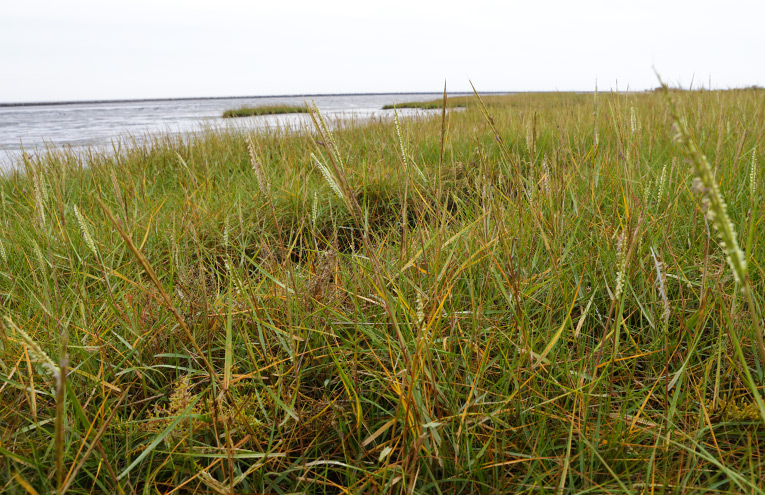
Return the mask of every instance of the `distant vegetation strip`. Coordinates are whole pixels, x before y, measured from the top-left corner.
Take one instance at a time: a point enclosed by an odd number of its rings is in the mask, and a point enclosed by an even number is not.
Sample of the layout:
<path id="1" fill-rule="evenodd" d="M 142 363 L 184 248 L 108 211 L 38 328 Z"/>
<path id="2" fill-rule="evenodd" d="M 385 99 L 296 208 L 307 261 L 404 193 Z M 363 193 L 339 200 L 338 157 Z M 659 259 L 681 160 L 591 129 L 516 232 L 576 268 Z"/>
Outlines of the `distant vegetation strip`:
<path id="1" fill-rule="evenodd" d="M 302 106 L 272 105 L 273 106 L 243 107 L 238 109 L 226 110 L 221 117 L 225 118 L 244 117 L 266 115 L 301 113 L 307 113 L 308 111 L 306 107 Z"/>
<path id="2" fill-rule="evenodd" d="M 440 109 L 443 105 L 443 99 L 436 99 L 434 100 L 419 102 L 411 102 L 395 104 L 395 108 L 400 109 L 406 108 L 411 109 L 425 109 L 423 110 Z M 447 99 L 447 107 L 450 108 L 458 107 L 462 108 L 466 107 L 471 97 L 455 97 Z M 387 110 L 394 109 L 394 104 L 388 104 L 383 106 L 383 110 Z"/>

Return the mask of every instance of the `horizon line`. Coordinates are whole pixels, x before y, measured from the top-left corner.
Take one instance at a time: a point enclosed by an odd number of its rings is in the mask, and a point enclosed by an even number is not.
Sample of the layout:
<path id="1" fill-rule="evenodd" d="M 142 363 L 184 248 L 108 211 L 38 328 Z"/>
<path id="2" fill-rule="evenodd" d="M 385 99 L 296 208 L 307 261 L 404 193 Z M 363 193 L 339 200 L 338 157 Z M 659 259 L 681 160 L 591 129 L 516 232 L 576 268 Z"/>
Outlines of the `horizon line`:
<path id="1" fill-rule="evenodd" d="M 405 95 L 442 95 L 444 91 L 394 91 L 392 92 L 359 92 L 337 93 L 306 93 L 284 94 L 225 96 L 160 97 L 136 98 L 123 98 L 80 100 L 23 101 L 15 102 L 0 102 L 0 108 L 6 107 L 33 106 L 57 106 L 87 104 L 120 103 L 161 102 L 207 100 L 248 99 L 283 98 L 310 97 L 364 96 Z M 532 93 L 593 93 L 593 90 L 527 90 L 523 91 L 502 90 L 498 91 L 478 91 L 479 94 L 494 95 L 502 95 Z M 447 95 L 471 95 L 473 91 L 466 90 L 451 92 L 447 91 Z M 651 90 L 635 90 L 633 91 L 620 91 L 620 93 L 649 91 Z"/>
<path id="2" fill-rule="evenodd" d="M 391 92 L 359 92 L 337 93 L 306 93 L 282 94 L 223 96 L 158 97 L 136 98 L 121 98 L 78 100 L 24 101 L 14 102 L 0 102 L 0 108 L 31 106 L 58 106 L 88 104 L 123 103 L 162 102 L 208 100 L 284 98 L 309 97 L 367 96 L 400 95 L 442 95 L 443 91 L 395 91 Z M 594 93 L 598 89 L 590 90 L 529 90 L 479 91 L 478 94 L 495 95 L 537 93 Z M 688 88 L 668 88 L 673 90 L 696 91 L 723 91 L 749 89 L 762 89 L 760 85 L 739 87 L 719 88 L 710 89 L 702 87 L 694 89 Z M 637 93 L 654 91 L 659 88 L 643 89 L 616 91 L 618 93 Z M 447 91 L 447 95 L 466 95 L 473 94 L 473 91 Z M 603 93 L 614 92 L 614 89 L 597 91 Z"/>

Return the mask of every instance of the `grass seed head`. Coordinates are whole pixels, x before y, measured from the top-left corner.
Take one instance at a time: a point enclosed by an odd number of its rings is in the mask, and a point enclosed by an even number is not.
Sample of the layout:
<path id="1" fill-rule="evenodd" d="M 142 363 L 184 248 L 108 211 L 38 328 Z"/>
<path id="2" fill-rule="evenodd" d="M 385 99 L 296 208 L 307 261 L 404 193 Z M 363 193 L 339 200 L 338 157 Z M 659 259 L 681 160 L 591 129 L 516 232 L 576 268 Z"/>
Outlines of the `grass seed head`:
<path id="1" fill-rule="evenodd" d="M 550 193 L 550 171 L 547 162 L 547 155 L 545 154 L 543 158 L 542 166 L 543 178 L 542 186 L 545 193 Z"/>
<path id="2" fill-rule="evenodd" d="M 667 165 L 664 163 L 661 174 L 659 182 L 659 187 L 657 195 L 657 204 L 660 204 L 665 190 L 665 186 L 667 169 Z"/>
<path id="3" fill-rule="evenodd" d="M 313 197 L 311 222 L 312 221 L 312 226 L 316 226 L 318 218 L 318 195 L 317 191 L 314 191 Z"/>
<path id="4" fill-rule="evenodd" d="M 704 195 L 702 201 L 708 219 L 718 233 L 719 242 L 725 254 L 726 259 L 733 273 L 736 283 L 740 285 L 746 277 L 747 270 L 745 255 L 739 246 L 734 226 L 727 213 L 727 206 L 720 191 L 711 166 L 706 157 L 700 151 L 691 137 L 684 119 L 675 116 L 675 122 L 672 127 L 673 138 L 683 150 L 690 159 L 700 183 L 695 187 L 700 187 Z"/>
<path id="5" fill-rule="evenodd" d="M 416 300 L 417 298 L 416 320 L 417 318 L 416 326 L 418 329 L 422 327 L 425 319 L 424 309 L 424 305 L 422 296 L 418 291 Z"/>
<path id="6" fill-rule="evenodd" d="M 340 188 L 327 166 L 325 166 L 312 152 L 311 157 L 315 162 L 326 181 L 335 193 L 341 200 L 345 200 L 344 196 Z"/>
<path id="7" fill-rule="evenodd" d="M 749 181 L 749 186 L 750 200 L 754 202 L 756 194 L 757 176 L 757 157 L 756 153 L 757 149 L 755 147 L 752 152 L 752 156 L 750 168 Z"/>
<path id="8" fill-rule="evenodd" d="M 56 380 L 60 377 L 61 371 L 59 367 L 38 344 L 32 337 L 14 323 L 10 318 L 6 316 L 5 321 L 11 328 L 22 340 L 27 347 L 27 350 L 31 359 L 41 364 L 44 369 Z"/>
<path id="9" fill-rule="evenodd" d="M 633 133 L 637 132 L 638 128 L 637 119 L 634 107 L 630 107 L 630 129 L 632 133 Z"/>
<path id="10" fill-rule="evenodd" d="M 44 206 L 45 204 L 43 193 L 43 187 L 39 178 L 39 174 L 35 171 L 33 175 L 33 184 L 35 200 L 35 205 L 37 210 L 38 216 L 41 226 L 46 226 L 46 219 Z"/>
<path id="11" fill-rule="evenodd" d="M 98 253 L 96 246 L 87 222 L 83 216 L 80 212 L 76 204 L 73 207 L 74 213 L 86 244 L 93 253 L 95 255 L 99 254 Z"/>
<path id="12" fill-rule="evenodd" d="M 614 300 L 619 301 L 623 291 L 627 260 L 626 235 L 623 231 L 617 241 L 617 257 L 619 266 L 617 274 L 615 291 L 614 292 Z"/>
<path id="13" fill-rule="evenodd" d="M 256 177 L 261 194 L 268 194 L 270 189 L 270 183 L 259 160 L 257 159 L 257 155 L 251 138 L 248 136 L 247 141 L 248 152 L 250 157 L 251 165 L 256 176 Z"/>

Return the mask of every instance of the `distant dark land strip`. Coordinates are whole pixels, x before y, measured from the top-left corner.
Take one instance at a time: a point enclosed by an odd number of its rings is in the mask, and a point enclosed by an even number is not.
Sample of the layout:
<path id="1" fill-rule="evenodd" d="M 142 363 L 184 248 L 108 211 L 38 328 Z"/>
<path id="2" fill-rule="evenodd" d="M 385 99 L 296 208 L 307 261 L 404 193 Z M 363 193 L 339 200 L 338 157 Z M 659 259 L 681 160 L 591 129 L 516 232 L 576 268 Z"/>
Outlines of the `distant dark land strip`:
<path id="1" fill-rule="evenodd" d="M 0 102 L 0 108 L 30 106 L 55 106 L 89 104 L 133 103 L 156 102 L 194 101 L 209 100 L 261 99 L 274 98 L 298 98 L 355 96 L 407 95 L 438 95 L 443 93 L 436 91 L 432 92 L 385 92 L 363 93 L 338 93 L 294 94 L 247 96 L 226 96 L 204 97 L 156 98 L 134 99 L 77 100 L 42 102 Z M 487 91 L 480 94 L 511 94 L 520 92 L 502 91 Z M 467 95 L 473 93 L 467 92 L 452 92 L 451 95 Z"/>

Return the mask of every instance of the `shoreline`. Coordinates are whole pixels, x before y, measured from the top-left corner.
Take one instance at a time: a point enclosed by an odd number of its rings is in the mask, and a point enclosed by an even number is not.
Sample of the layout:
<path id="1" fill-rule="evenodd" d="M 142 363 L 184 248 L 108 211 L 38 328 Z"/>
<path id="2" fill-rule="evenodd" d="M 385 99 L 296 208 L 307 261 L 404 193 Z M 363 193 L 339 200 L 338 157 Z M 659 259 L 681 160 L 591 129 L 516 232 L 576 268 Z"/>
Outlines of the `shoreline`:
<path id="1" fill-rule="evenodd" d="M 186 139 L 196 139 L 208 132 L 218 132 L 235 134 L 248 133 L 279 132 L 291 133 L 300 132 L 310 121 L 307 113 L 294 113 L 251 116 L 234 119 L 199 120 L 193 128 L 183 129 L 146 130 L 140 134 L 131 134 L 115 135 L 103 140 L 96 139 L 91 142 L 76 144 L 70 142 L 56 143 L 46 143 L 43 148 L 25 149 L 0 149 L 0 177 L 5 177 L 23 169 L 22 153 L 26 153 L 31 160 L 41 159 L 48 153 L 71 153 L 78 155 L 92 151 L 99 153 L 110 153 L 113 146 L 128 142 L 141 145 L 161 138 Z M 348 125 L 361 127 L 377 120 L 393 120 L 393 111 L 381 109 L 369 114 L 348 110 L 329 112 L 324 116 L 333 129 Z M 399 116 L 403 121 L 426 116 L 435 111 L 424 109 L 399 109 Z M 260 125 L 246 125 L 259 121 Z"/>

